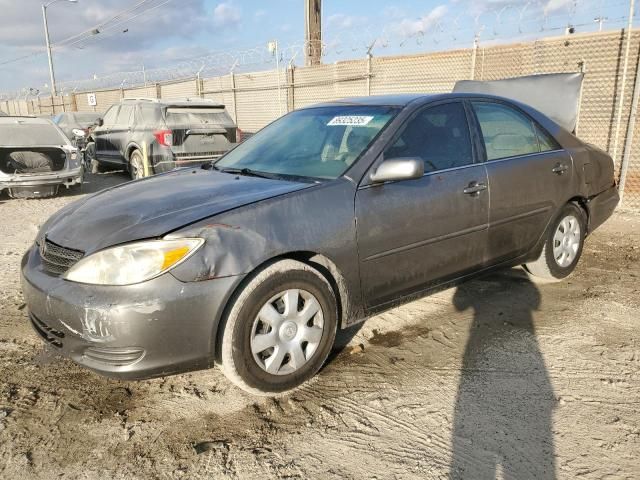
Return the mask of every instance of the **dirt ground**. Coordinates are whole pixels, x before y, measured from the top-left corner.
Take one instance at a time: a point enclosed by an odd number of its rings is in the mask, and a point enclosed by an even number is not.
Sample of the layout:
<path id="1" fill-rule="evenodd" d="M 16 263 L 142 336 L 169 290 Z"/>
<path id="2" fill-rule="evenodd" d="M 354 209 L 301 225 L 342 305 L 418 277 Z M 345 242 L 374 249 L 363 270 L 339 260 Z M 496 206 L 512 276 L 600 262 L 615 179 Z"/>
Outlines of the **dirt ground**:
<path id="1" fill-rule="evenodd" d="M 588 239 L 580 265 L 570 279 L 556 284 L 532 282 L 520 269 L 499 272 L 393 310 L 341 335 L 339 347 L 316 379 L 293 394 L 277 399 L 254 398 L 231 386 L 217 369 L 141 382 L 123 382 L 102 378 L 50 353 L 29 326 L 18 280 L 20 258 L 47 216 L 81 194 L 125 181 L 121 172 L 90 176 L 84 187 L 47 200 L 12 200 L 0 195 L 0 478 L 19 478 L 335 478 L 640 478 L 640 216 L 619 213 Z"/>

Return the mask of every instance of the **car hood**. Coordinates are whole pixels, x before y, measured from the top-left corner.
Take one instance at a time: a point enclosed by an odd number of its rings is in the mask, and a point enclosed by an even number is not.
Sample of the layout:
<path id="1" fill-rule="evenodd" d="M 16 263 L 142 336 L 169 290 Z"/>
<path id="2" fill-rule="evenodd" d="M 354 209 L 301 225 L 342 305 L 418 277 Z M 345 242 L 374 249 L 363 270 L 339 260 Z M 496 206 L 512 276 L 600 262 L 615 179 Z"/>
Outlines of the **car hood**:
<path id="1" fill-rule="evenodd" d="M 185 169 L 134 182 L 130 182 L 98 193 L 62 210 L 43 226 L 42 233 L 52 242 L 65 247 L 84 251 L 88 254 L 106 247 L 126 242 L 149 238 L 156 238 L 189 224 L 238 207 L 313 186 L 313 184 L 235 175 L 208 170 Z"/>

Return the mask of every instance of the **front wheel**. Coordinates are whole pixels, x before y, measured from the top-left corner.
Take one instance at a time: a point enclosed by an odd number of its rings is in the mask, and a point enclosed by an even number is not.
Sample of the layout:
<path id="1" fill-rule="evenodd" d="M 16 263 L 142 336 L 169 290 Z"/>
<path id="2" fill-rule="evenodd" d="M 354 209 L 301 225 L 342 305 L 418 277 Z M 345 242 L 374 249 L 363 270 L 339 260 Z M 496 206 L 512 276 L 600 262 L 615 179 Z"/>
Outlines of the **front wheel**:
<path id="1" fill-rule="evenodd" d="M 526 264 L 525 267 L 528 272 L 535 276 L 552 280 L 560 280 L 572 273 L 577 264 L 582 252 L 586 230 L 585 215 L 579 207 L 573 204 L 566 204 L 555 222 L 546 234 L 547 238 L 540 256 L 536 261 Z"/>
<path id="2" fill-rule="evenodd" d="M 266 395 L 278 394 L 297 387 L 314 376 L 325 362 L 334 342 L 337 325 L 337 302 L 331 286 L 319 272 L 304 263 L 292 260 L 282 260 L 271 265 L 254 276 L 235 299 L 223 325 L 220 357 L 223 371 L 228 378 L 241 388 L 253 394 Z"/>

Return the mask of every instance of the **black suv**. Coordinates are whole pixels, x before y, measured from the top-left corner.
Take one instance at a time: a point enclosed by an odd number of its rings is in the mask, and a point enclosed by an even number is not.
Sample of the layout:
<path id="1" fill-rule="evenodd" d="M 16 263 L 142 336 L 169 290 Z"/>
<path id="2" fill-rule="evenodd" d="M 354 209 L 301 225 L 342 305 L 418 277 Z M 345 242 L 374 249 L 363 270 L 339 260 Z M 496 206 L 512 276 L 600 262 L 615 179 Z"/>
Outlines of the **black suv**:
<path id="1" fill-rule="evenodd" d="M 225 106 L 208 100 L 197 99 L 175 100 L 136 98 L 123 100 L 106 111 L 103 118 L 98 119 L 98 125 L 91 134 L 87 148 L 87 154 L 96 166 L 125 167 L 130 173 L 133 179 L 145 177 L 145 150 L 148 161 L 146 173 L 150 174 L 168 171 L 174 168 L 207 162 L 220 156 L 241 141 L 241 132 L 227 112 Z"/>

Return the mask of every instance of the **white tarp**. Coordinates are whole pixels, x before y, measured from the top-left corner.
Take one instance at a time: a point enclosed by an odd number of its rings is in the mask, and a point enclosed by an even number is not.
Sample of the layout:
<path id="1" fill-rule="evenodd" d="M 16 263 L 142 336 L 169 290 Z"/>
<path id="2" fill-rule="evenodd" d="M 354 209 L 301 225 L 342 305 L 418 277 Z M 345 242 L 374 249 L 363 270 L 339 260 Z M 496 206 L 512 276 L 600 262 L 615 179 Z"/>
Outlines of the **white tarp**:
<path id="1" fill-rule="evenodd" d="M 578 116 L 581 90 L 584 73 L 560 73 L 526 76 L 493 81 L 458 81 L 454 87 L 454 93 L 478 93 L 494 95 L 514 100 L 529 105 L 547 116 L 566 129 L 571 132 L 575 131 Z"/>

